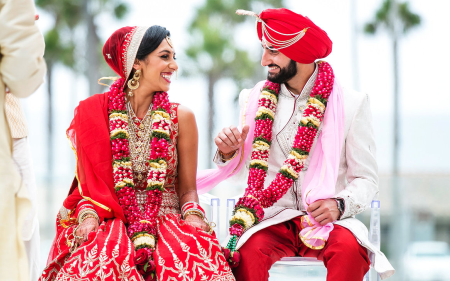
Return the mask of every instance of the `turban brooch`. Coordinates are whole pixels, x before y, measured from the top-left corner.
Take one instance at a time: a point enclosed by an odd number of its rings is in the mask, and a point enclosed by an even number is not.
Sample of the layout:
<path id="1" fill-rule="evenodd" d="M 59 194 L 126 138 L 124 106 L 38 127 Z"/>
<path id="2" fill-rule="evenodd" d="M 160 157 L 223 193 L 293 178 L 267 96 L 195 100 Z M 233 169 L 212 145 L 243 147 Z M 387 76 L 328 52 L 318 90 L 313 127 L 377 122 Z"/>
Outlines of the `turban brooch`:
<path id="1" fill-rule="evenodd" d="M 256 23 L 257 33 L 260 41 L 264 43 L 268 43 L 273 47 L 291 59 L 297 62 L 306 64 L 313 63 L 315 60 L 327 57 L 332 52 L 332 42 L 325 31 L 324 31 L 316 25 L 308 18 L 284 8 L 278 9 L 267 9 L 263 11 L 258 16 L 256 13 L 242 10 L 236 10 L 237 15 L 248 15 L 255 16 L 257 20 Z"/>

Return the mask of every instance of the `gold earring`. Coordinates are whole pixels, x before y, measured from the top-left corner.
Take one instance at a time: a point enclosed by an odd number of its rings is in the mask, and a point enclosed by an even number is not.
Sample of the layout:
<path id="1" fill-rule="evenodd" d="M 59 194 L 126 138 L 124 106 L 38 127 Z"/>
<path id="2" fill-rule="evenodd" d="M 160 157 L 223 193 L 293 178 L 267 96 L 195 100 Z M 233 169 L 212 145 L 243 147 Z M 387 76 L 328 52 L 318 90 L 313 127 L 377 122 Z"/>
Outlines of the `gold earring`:
<path id="1" fill-rule="evenodd" d="M 132 91 L 137 89 L 139 86 L 139 81 L 141 72 L 140 70 L 136 70 L 132 78 L 132 79 L 129 80 L 127 84 L 130 90 L 128 94 L 131 98 L 133 95 Z"/>

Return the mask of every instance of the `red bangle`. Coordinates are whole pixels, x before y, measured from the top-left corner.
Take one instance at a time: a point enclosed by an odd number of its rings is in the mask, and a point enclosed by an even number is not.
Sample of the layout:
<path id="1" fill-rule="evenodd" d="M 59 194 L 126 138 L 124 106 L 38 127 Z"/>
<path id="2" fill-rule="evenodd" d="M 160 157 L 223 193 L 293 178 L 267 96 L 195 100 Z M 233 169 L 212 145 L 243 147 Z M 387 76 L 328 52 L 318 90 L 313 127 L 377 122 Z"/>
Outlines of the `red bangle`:
<path id="1" fill-rule="evenodd" d="M 201 207 L 199 203 L 192 201 L 186 203 L 182 206 L 181 211 L 181 212 L 183 219 L 185 215 L 188 211 L 192 211 L 194 210 L 200 212 L 205 218 L 205 212 L 202 207 Z"/>
<path id="2" fill-rule="evenodd" d="M 90 209 L 94 211 L 95 211 L 95 209 L 93 205 L 88 201 L 84 200 L 83 200 L 79 202 L 76 208 L 75 217 L 78 217 L 81 212 L 86 209 Z"/>

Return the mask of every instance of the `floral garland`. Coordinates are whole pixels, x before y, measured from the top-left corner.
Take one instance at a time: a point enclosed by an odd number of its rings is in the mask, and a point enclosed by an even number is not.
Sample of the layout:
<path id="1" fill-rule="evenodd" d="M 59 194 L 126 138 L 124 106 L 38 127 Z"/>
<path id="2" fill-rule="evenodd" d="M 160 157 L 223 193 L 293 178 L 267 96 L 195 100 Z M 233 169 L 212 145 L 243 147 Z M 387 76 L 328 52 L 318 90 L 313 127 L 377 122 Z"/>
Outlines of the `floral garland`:
<path id="1" fill-rule="evenodd" d="M 269 154 L 272 137 L 272 128 L 278 100 L 280 85 L 267 81 L 262 89 L 258 104 L 258 109 L 255 120 L 254 138 L 249 171 L 248 184 L 243 197 L 239 199 L 235 207 L 234 214 L 230 221 L 230 232 L 232 236 L 223 252 L 232 267 L 238 266 L 240 259 L 240 254 L 235 250 L 237 241 L 247 229 L 259 223 L 264 217 L 264 208 L 270 207 L 281 198 L 298 178 L 311 149 L 312 145 L 324 116 L 327 102 L 333 88 L 334 78 L 333 70 L 329 64 L 321 61 L 318 65 L 318 75 L 314 86 L 300 122 L 293 146 L 287 159 L 268 188 L 264 189 L 264 182 L 267 174 Z"/>
<path id="2" fill-rule="evenodd" d="M 108 108 L 111 144 L 112 148 L 115 190 L 121 206 L 128 223 L 128 235 L 133 242 L 136 252 L 135 263 L 139 271 L 145 276 L 150 276 L 156 280 L 155 269 L 155 264 L 152 258 L 157 239 L 157 217 L 161 205 L 167 168 L 168 150 L 168 142 L 170 138 L 170 105 L 167 93 L 158 91 L 153 97 L 151 142 L 151 152 L 149 158 L 149 174 L 147 180 L 147 200 L 143 212 L 139 209 L 134 188 L 133 174 L 129 148 L 128 120 L 125 95 L 123 91 L 124 79 L 120 78 L 110 86 Z"/>

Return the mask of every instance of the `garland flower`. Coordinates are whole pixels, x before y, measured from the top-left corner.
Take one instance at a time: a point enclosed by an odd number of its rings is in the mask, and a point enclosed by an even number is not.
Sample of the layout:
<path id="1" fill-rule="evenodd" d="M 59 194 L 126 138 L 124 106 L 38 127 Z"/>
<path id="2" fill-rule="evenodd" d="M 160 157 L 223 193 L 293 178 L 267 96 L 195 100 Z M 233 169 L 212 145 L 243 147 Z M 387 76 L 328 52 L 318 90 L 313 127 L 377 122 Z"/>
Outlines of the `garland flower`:
<path id="1" fill-rule="evenodd" d="M 157 92 L 153 98 L 151 138 L 151 152 L 149 158 L 149 172 L 147 180 L 147 199 L 143 212 L 139 208 L 134 187 L 132 167 L 129 148 L 128 117 L 125 104 L 126 104 L 125 94 L 122 89 L 125 79 L 119 79 L 110 86 L 108 108 L 111 144 L 112 149 L 115 190 L 128 224 L 127 228 L 129 236 L 135 246 L 135 263 L 139 271 L 145 276 L 151 275 L 152 279 L 156 281 L 155 264 L 152 258 L 157 240 L 157 217 L 161 204 L 167 170 L 168 148 L 168 142 L 170 138 L 170 105 L 167 92 Z"/>
<path id="2" fill-rule="evenodd" d="M 279 84 L 266 81 L 261 92 L 258 103 L 258 108 L 255 119 L 254 138 L 249 169 L 248 186 L 245 191 L 244 196 L 239 199 L 230 222 L 230 232 L 232 236 L 224 250 L 224 254 L 231 267 L 239 266 L 240 254 L 235 249 L 238 240 L 246 230 L 260 222 L 264 217 L 264 208 L 270 207 L 281 198 L 298 178 L 311 149 L 312 145 L 324 116 L 327 102 L 333 88 L 334 78 L 333 70 L 329 64 L 321 61 L 318 65 L 318 75 L 299 124 L 294 143 L 289 155 L 268 188 L 264 189 L 264 182 L 267 174 L 269 154 L 272 137 L 272 126 L 274 121 L 280 88 Z"/>

